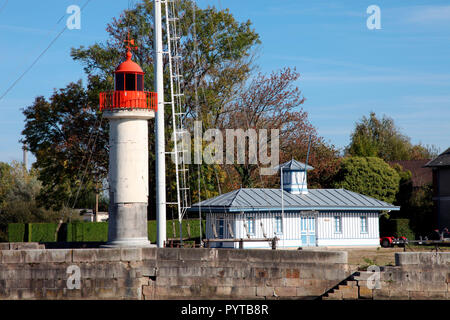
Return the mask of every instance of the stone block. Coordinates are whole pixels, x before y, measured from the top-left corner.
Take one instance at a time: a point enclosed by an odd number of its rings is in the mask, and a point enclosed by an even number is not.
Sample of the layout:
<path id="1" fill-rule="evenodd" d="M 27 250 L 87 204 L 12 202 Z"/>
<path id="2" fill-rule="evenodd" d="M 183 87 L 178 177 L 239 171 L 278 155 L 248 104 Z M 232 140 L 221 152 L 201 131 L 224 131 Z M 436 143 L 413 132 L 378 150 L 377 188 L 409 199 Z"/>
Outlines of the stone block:
<path id="1" fill-rule="evenodd" d="M 304 281 L 303 279 L 295 278 L 286 278 L 284 282 L 286 286 L 291 287 L 303 286 L 304 285 Z"/>
<path id="2" fill-rule="evenodd" d="M 286 278 L 298 278 L 296 279 L 300 278 L 300 270 L 298 269 L 287 269 L 285 270 Z"/>
<path id="3" fill-rule="evenodd" d="M 24 260 L 25 263 L 43 263 L 47 262 L 47 254 L 46 250 L 23 250 Z"/>
<path id="4" fill-rule="evenodd" d="M 446 263 L 450 261 L 450 252 L 421 252 L 423 253 L 419 253 L 419 258 L 420 264 L 425 265 L 443 265 L 448 264 Z"/>
<path id="5" fill-rule="evenodd" d="M 281 263 L 286 262 L 312 263 L 333 264 L 347 264 L 348 256 L 346 251 L 313 251 L 303 250 L 299 251 L 285 250 L 279 250 Z"/>
<path id="6" fill-rule="evenodd" d="M 270 278 L 269 279 L 265 279 L 265 283 L 264 281 L 265 286 L 272 287 L 281 287 L 286 285 L 285 278 L 273 278 L 275 279 Z"/>
<path id="7" fill-rule="evenodd" d="M 179 260 L 179 251 L 182 249 L 174 248 L 158 248 L 157 253 L 157 259 L 158 261 L 171 260 Z"/>
<path id="8" fill-rule="evenodd" d="M 98 299 L 111 299 L 118 298 L 116 292 L 116 288 L 102 288 L 96 287 L 94 290 L 94 292 L 97 300 Z"/>
<path id="9" fill-rule="evenodd" d="M 2 251 L 1 258 L 2 260 L 0 261 L 4 264 L 13 264 L 24 263 L 24 254 L 22 251 L 14 250 L 8 250 L 6 251 Z"/>
<path id="10" fill-rule="evenodd" d="M 151 285 L 147 286 L 143 286 L 142 291 L 143 296 L 144 294 L 144 299 L 148 300 L 146 299 L 152 300 L 154 299 L 155 291 L 155 287 L 154 285 Z"/>
<path id="11" fill-rule="evenodd" d="M 347 287 L 344 289 L 339 291 L 342 291 L 342 296 L 343 300 L 357 300 L 358 298 L 358 288 L 356 287 Z"/>
<path id="12" fill-rule="evenodd" d="M 212 261 L 216 259 L 217 257 L 217 249 L 211 249 L 203 248 L 199 249 L 189 248 L 182 248 L 180 249 L 179 250 L 179 258 L 180 260 L 189 261 Z"/>
<path id="13" fill-rule="evenodd" d="M 445 290 L 445 292 L 441 291 L 436 291 L 438 292 L 429 292 L 428 295 L 428 299 L 433 300 L 447 300 L 448 296 L 448 294 Z"/>
<path id="14" fill-rule="evenodd" d="M 159 277 L 174 277 L 178 276 L 178 268 L 176 267 L 163 267 L 159 266 L 156 272 L 157 273 L 156 276 Z"/>
<path id="15" fill-rule="evenodd" d="M 10 243 L 10 250 L 18 250 L 35 249 L 39 249 L 41 248 L 39 244 L 40 243 L 34 242 L 12 242 L 14 243 Z"/>
<path id="16" fill-rule="evenodd" d="M 373 299 L 373 296 L 372 289 L 370 289 L 366 286 L 359 286 L 359 298 L 364 299 Z"/>
<path id="17" fill-rule="evenodd" d="M 0 251 L 5 250 L 10 250 L 10 243 L 0 243 Z M 1 251 L 0 253 L 1 255 Z"/>
<path id="18" fill-rule="evenodd" d="M 249 251 L 248 249 L 247 261 L 253 263 L 279 263 L 280 261 L 280 251 L 278 250 L 264 250 L 250 249 Z"/>
<path id="19" fill-rule="evenodd" d="M 428 298 L 428 294 L 427 292 L 419 291 L 409 291 L 409 294 L 410 300 L 424 300 Z"/>
<path id="20" fill-rule="evenodd" d="M 390 292 L 390 299 L 393 300 L 408 300 L 409 298 L 409 292 L 405 290 L 399 289 L 391 289 Z"/>
<path id="21" fill-rule="evenodd" d="M 261 286 L 257 286 L 259 287 L 256 287 L 256 295 L 259 297 L 273 297 L 274 295 L 274 287 Z"/>
<path id="22" fill-rule="evenodd" d="M 217 287 L 216 288 L 216 295 L 220 297 L 227 297 L 231 295 L 232 291 L 232 287 L 230 286 L 219 286 Z"/>
<path id="23" fill-rule="evenodd" d="M 121 253 L 121 261 L 141 261 L 142 259 L 141 248 L 122 248 L 120 249 Z"/>
<path id="24" fill-rule="evenodd" d="M 157 253 L 159 249 L 154 247 L 145 247 L 141 249 L 142 260 L 156 260 L 157 258 Z"/>
<path id="25" fill-rule="evenodd" d="M 63 291 L 62 289 L 46 288 L 42 290 L 42 295 L 40 298 L 42 299 L 55 300 L 63 298 Z"/>
<path id="26" fill-rule="evenodd" d="M 94 262 L 96 261 L 97 253 L 100 249 L 73 249 L 72 252 L 73 256 L 72 260 L 74 263 L 81 262 Z"/>
<path id="27" fill-rule="evenodd" d="M 276 296 L 283 297 L 293 297 L 297 296 L 297 288 L 295 287 L 275 287 L 274 290 Z"/>
<path id="28" fill-rule="evenodd" d="M 154 260 L 143 260 L 142 265 L 138 268 L 141 276 L 150 277 L 156 276 L 157 268 L 156 261 Z"/>
<path id="29" fill-rule="evenodd" d="M 373 292 L 373 299 L 376 300 L 389 300 L 390 296 L 390 291 L 382 288 L 383 289 L 374 289 Z"/>
<path id="30" fill-rule="evenodd" d="M 227 249 L 219 249 L 221 250 L 217 250 L 217 257 L 218 261 L 222 262 L 227 261 L 236 261 L 247 262 L 248 260 L 249 251 L 251 251 L 252 250 L 247 250 Z"/>
<path id="31" fill-rule="evenodd" d="M 72 262 L 72 250 L 70 249 L 48 249 L 47 251 L 46 249 L 47 257 L 47 261 L 50 263 L 57 263 L 66 262 L 68 263 Z"/>
<path id="32" fill-rule="evenodd" d="M 232 296 L 242 298 L 252 298 L 256 297 L 256 287 L 254 286 L 252 287 L 232 287 L 231 294 Z"/>
<path id="33" fill-rule="evenodd" d="M 397 252 L 399 253 L 395 253 L 395 266 L 412 265 L 418 265 L 419 263 L 419 253 L 417 252 Z"/>
<path id="34" fill-rule="evenodd" d="M 99 262 L 113 262 L 120 261 L 121 259 L 121 249 L 119 248 L 101 248 L 97 250 L 96 255 L 96 261 Z"/>
<path id="35" fill-rule="evenodd" d="M 118 287 L 116 291 L 117 298 L 123 300 L 136 300 L 141 299 L 142 291 L 141 287 Z"/>

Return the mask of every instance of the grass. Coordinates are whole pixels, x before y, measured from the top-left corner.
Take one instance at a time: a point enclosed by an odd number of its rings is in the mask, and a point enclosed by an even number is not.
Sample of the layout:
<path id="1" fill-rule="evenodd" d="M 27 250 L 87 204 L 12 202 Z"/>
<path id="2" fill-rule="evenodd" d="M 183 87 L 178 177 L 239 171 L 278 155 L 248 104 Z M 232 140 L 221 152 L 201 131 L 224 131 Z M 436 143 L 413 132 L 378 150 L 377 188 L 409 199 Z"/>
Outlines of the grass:
<path id="1" fill-rule="evenodd" d="M 360 270 L 367 269 L 367 267 L 371 265 L 386 266 L 391 266 L 395 265 L 395 252 L 404 252 L 404 248 L 393 247 L 395 248 L 344 248 L 334 249 L 332 250 L 348 251 L 348 261 L 349 265 L 356 269 Z M 418 251 L 426 252 L 430 252 L 434 250 L 434 246 L 422 246 L 416 245 L 414 246 L 409 246 L 406 248 L 406 252 L 420 252 Z M 450 252 L 450 247 L 438 247 L 443 251 Z"/>

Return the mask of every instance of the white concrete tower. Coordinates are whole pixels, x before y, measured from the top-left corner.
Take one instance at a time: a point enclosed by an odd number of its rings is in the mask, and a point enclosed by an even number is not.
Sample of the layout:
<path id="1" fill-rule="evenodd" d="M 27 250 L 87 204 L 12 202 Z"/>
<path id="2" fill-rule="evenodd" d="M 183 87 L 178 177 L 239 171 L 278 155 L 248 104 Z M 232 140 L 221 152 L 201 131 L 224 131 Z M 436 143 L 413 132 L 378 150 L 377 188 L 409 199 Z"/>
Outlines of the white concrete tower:
<path id="1" fill-rule="evenodd" d="M 135 41 L 127 39 L 128 49 L 126 61 L 119 65 L 115 72 L 115 90 L 110 92 L 101 92 L 100 97 L 100 108 L 104 113 L 104 117 L 109 119 L 110 130 L 109 135 L 109 193 L 110 197 L 108 235 L 108 241 L 106 246 L 111 247 L 131 246 L 135 247 L 150 246 L 147 228 L 148 184 L 148 119 L 154 118 L 156 109 L 156 93 L 144 91 L 144 72 L 132 59 L 131 49 Z"/>

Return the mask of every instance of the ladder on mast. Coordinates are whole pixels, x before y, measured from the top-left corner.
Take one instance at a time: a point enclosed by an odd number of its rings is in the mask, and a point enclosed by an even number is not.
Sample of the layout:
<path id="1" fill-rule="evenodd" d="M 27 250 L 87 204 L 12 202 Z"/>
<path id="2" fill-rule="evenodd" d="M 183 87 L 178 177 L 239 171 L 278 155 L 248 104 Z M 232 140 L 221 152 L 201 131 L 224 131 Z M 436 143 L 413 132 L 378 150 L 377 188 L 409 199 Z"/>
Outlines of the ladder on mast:
<path id="1" fill-rule="evenodd" d="M 188 179 L 188 172 L 185 161 L 185 154 L 188 150 L 183 136 L 187 131 L 184 124 L 186 115 L 183 100 L 184 95 L 181 88 L 181 57 L 179 53 L 180 41 L 181 37 L 179 23 L 179 19 L 175 5 L 175 0 L 166 0 L 161 2 L 165 4 L 165 13 L 167 40 L 167 51 L 169 67 L 169 72 L 170 92 L 171 100 L 167 104 L 171 104 L 172 114 L 172 120 L 174 147 L 172 154 L 175 163 L 176 185 L 176 202 L 169 202 L 166 204 L 176 204 L 179 224 L 180 242 L 182 243 L 182 221 L 190 205 Z"/>

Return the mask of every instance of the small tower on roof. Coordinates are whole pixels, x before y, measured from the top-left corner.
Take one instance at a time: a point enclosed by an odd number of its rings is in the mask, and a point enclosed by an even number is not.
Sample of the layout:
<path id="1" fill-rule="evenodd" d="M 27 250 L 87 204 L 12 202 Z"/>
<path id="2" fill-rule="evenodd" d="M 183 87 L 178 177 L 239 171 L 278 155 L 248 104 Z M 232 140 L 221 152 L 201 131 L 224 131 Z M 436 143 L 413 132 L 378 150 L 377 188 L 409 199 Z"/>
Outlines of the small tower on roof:
<path id="1" fill-rule="evenodd" d="M 157 105 L 156 93 L 144 91 L 144 73 L 139 65 L 131 60 L 132 56 L 131 50 L 136 48 L 133 40 L 125 39 L 127 51 L 126 60 L 116 68 L 115 77 L 114 91 L 100 93 L 100 110 L 104 112 L 104 117 L 109 119 L 110 128 L 109 137 L 109 171 L 108 176 L 110 201 L 109 210 L 108 241 L 106 247 L 143 246 L 150 246 L 147 230 L 148 182 L 148 120 L 154 118 Z"/>
<path id="2" fill-rule="evenodd" d="M 305 164 L 294 159 L 292 159 L 285 163 L 278 166 L 277 168 L 282 176 L 282 189 L 293 194 L 308 194 L 307 183 L 307 171 L 315 169 L 313 167 Z"/>

